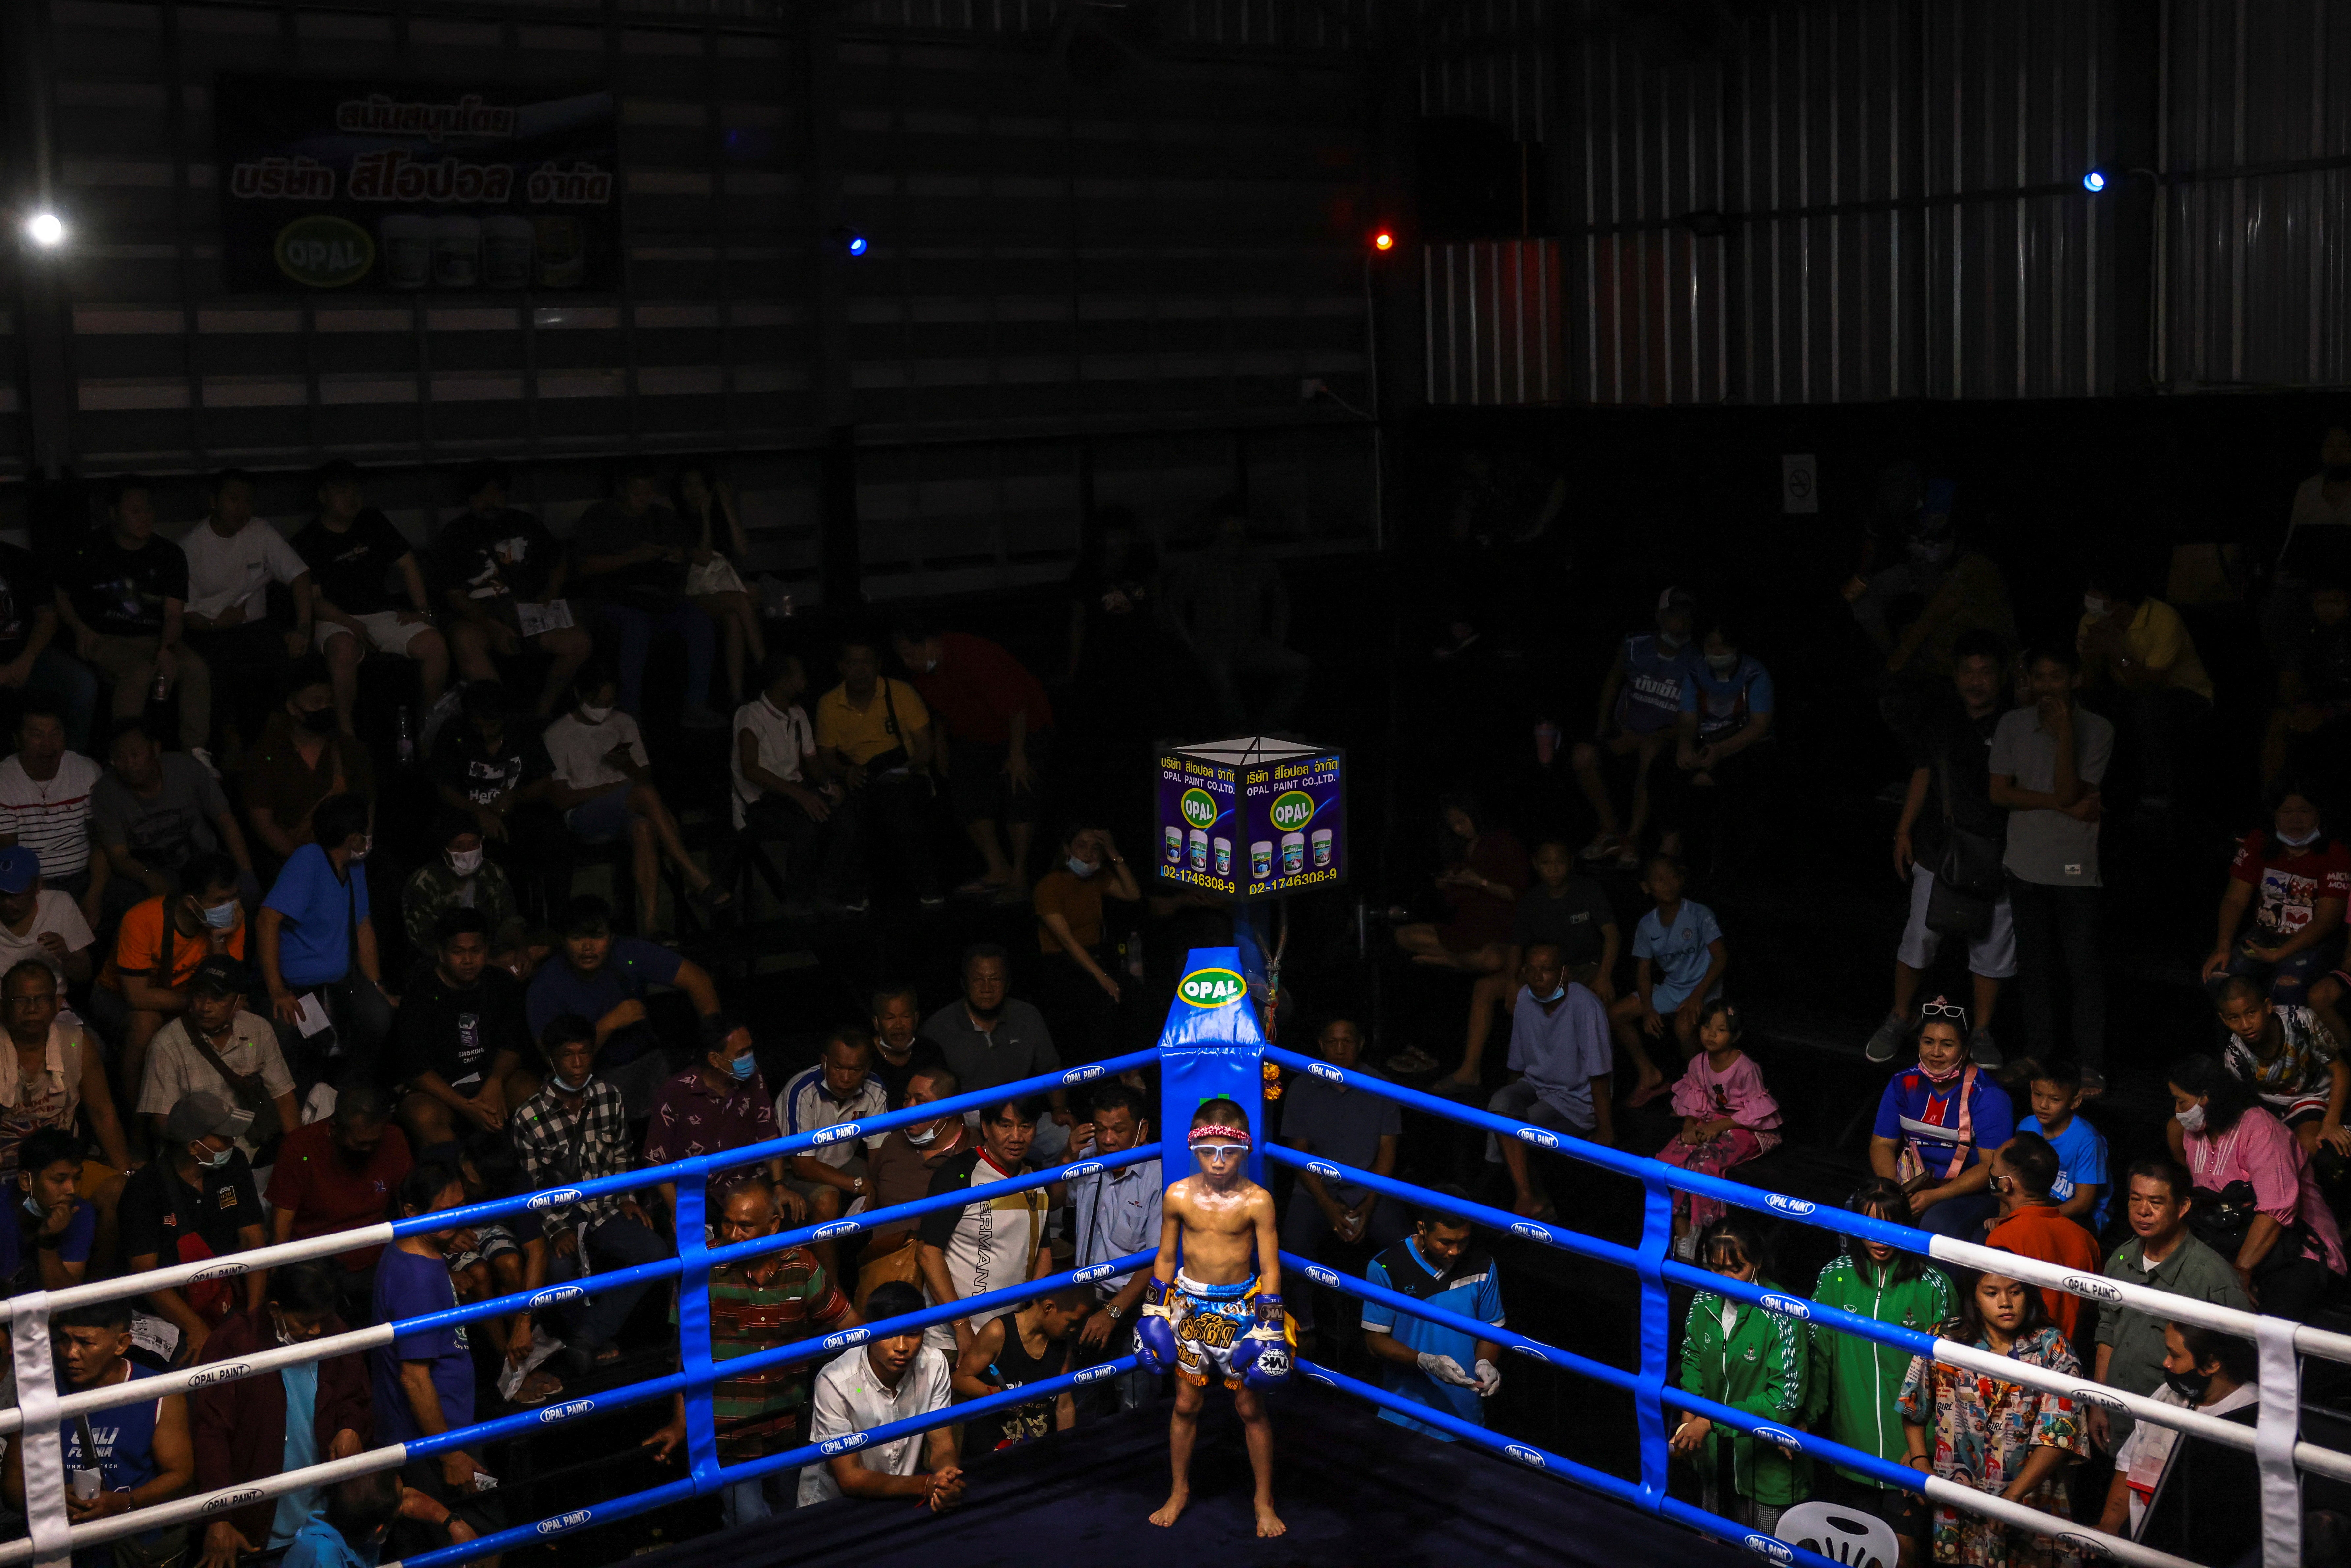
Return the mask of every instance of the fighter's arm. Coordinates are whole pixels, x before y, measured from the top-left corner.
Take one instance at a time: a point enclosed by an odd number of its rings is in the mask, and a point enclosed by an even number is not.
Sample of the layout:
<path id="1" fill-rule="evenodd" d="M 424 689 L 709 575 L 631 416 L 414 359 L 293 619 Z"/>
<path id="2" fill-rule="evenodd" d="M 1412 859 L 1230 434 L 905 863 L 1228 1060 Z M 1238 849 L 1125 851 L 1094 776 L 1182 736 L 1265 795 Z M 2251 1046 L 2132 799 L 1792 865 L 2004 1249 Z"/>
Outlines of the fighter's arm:
<path id="1" fill-rule="evenodd" d="M 1259 1295 L 1279 1297 L 1281 1292 L 1281 1273 L 1279 1227 L 1271 1193 L 1260 1187 L 1249 1199 L 1249 1213 L 1254 1224 L 1256 1247 L 1259 1264 Z"/>
<path id="2" fill-rule="evenodd" d="M 1188 1211 L 1188 1197 L 1182 1181 L 1167 1189 L 1163 1200 L 1164 1211 L 1160 1241 L 1151 1277 L 1163 1287 L 1174 1284 L 1177 1272 L 1180 1239 Z"/>

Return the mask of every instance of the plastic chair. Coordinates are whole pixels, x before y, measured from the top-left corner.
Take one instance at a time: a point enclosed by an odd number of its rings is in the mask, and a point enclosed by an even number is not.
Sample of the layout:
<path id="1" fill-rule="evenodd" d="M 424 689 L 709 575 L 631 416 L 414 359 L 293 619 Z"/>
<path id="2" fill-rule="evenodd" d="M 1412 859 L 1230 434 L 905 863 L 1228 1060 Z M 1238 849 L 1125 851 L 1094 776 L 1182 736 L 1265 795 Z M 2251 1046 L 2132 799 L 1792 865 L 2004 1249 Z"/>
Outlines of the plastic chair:
<path id="1" fill-rule="evenodd" d="M 1792 1508 L 1783 1512 L 1773 1532 L 1780 1540 L 1809 1549 L 1851 1568 L 1898 1568 L 1900 1543 L 1889 1526 L 1876 1517 L 1815 1500 Z"/>

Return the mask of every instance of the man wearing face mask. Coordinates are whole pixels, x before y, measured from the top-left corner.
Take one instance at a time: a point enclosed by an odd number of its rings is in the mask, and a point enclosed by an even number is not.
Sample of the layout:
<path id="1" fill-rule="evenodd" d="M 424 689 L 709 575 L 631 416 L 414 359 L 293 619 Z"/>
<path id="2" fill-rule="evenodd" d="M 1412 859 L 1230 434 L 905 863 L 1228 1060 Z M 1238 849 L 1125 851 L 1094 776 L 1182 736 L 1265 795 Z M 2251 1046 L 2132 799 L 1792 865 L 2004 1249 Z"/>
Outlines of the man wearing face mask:
<path id="1" fill-rule="evenodd" d="M 722 1009 L 700 1019 L 701 1060 L 663 1083 L 646 1128 L 643 1162 L 655 1166 L 767 1141 L 779 1136 L 776 1112 L 758 1065 L 750 1027 L 739 1015 Z M 714 1171 L 707 1184 L 705 1214 L 714 1217 L 724 1196 L 764 1170 L 792 1225 L 800 1224 L 806 1211 L 800 1197 L 784 1186 L 786 1162 L 782 1155 L 754 1164 Z M 675 1184 L 664 1182 L 657 1187 L 672 1216 L 675 1211 Z"/>
<path id="2" fill-rule="evenodd" d="M 2123 744 L 2137 758 L 2140 809 L 2152 813 L 2168 810 L 2178 792 L 2179 766 L 2192 729 L 2211 716 L 2214 689 L 2183 620 L 2173 606 L 2149 595 L 2137 560 L 2115 559 L 2092 570 L 2074 643 L 2081 659 L 2084 685 L 2116 719 Z"/>
<path id="3" fill-rule="evenodd" d="M 1038 917 L 1037 939 L 1043 956 L 1041 991 L 1053 1016 L 1062 1019 L 1071 1036 L 1071 1058 L 1080 1062 L 1096 1060 L 1114 1051 L 1117 1011 L 1128 978 L 1106 964 L 1103 905 L 1107 898 L 1133 904 L 1142 898 L 1136 880 L 1105 829 L 1072 826 L 1062 834 L 1060 864 L 1038 882 L 1031 899 Z"/>
<path id="4" fill-rule="evenodd" d="M 1656 601 L 1654 632 L 1628 634 L 1622 642 L 1601 688 L 1591 737 L 1575 744 L 1570 760 L 1601 831 L 1581 853 L 1583 859 L 1612 862 L 1621 870 L 1634 870 L 1650 808 L 1650 770 L 1659 756 L 1671 748 L 1681 719 L 1684 690 L 1696 660 L 1691 640 L 1696 620 L 1696 600 L 1686 589 L 1667 587 Z M 1629 773 L 1631 808 L 1621 831 L 1613 789 Z"/>
<path id="5" fill-rule="evenodd" d="M 456 1150 L 441 1147 L 479 1131 L 498 1132 L 506 1124 L 509 1107 L 528 1098 L 537 1082 L 520 1071 L 528 1039 L 522 988 L 510 973 L 490 962 L 488 923 L 480 910 L 458 906 L 444 911 L 434 931 L 434 957 L 417 965 L 406 986 L 390 1052 L 404 1092 L 397 1101 L 401 1124 L 424 1157 L 455 1160 Z"/>
<path id="6" fill-rule="evenodd" d="M 247 820 L 256 838 L 279 860 L 290 857 L 300 845 L 319 841 L 314 814 L 330 799 L 353 791 L 365 800 L 371 822 L 377 792 L 371 758 L 363 742 L 339 731 L 331 680 L 322 657 L 312 655 L 298 662 L 286 678 L 282 711 L 271 716 L 246 767 L 242 789 Z"/>
<path id="7" fill-rule="evenodd" d="M 1312 674 L 1311 661 L 1286 645 L 1290 607 L 1279 564 L 1250 549 L 1248 511 L 1238 497 L 1226 497 L 1213 511 L 1207 546 L 1175 570 L 1164 602 L 1165 624 L 1195 662 L 1227 733 L 1240 734 L 1287 729 L 1307 692 Z M 1254 718 L 1242 693 L 1242 684 L 1265 695 Z"/>
<path id="8" fill-rule="evenodd" d="M 413 873 L 402 891 L 402 908 L 406 938 L 413 957 L 430 961 L 438 954 L 438 922 L 450 911 L 463 907 L 483 917 L 493 960 L 516 978 L 527 982 L 534 964 L 526 944 L 527 930 L 515 888 L 503 867 L 486 860 L 485 840 L 472 818 L 445 812 L 436 823 L 434 840 L 441 847 L 440 853 Z"/>
<path id="9" fill-rule="evenodd" d="M 879 1142 L 867 1157 L 872 1207 L 880 1210 L 927 1197 L 936 1169 L 967 1148 L 971 1133 L 961 1114 L 952 1113 L 929 1123 L 894 1129 Z M 853 1301 L 861 1314 L 874 1289 L 887 1282 L 919 1284 L 915 1218 L 883 1224 L 872 1233 L 861 1259 Z M 933 1061 L 917 1068 L 907 1081 L 899 1109 L 909 1109 L 962 1093 L 954 1071 Z"/>
<path id="10" fill-rule="evenodd" d="M 247 926 L 237 892 L 238 870 L 225 855 L 202 853 L 191 857 L 179 872 L 170 893 L 135 904 L 120 923 L 113 954 L 90 990 L 89 1013 L 96 1025 L 123 1043 L 123 1074 L 134 1085 L 144 1082 L 144 1061 L 152 1037 L 164 1023 L 186 1012 L 195 969 L 206 957 L 218 956 L 246 960 Z"/>
<path id="11" fill-rule="evenodd" d="M 214 1093 L 196 1092 L 183 1097 L 167 1116 L 157 1157 L 132 1174 L 125 1186 L 120 1207 L 120 1234 L 128 1271 L 135 1273 L 255 1249 L 266 1244 L 263 1216 L 250 1166 L 235 1144 L 252 1124 L 252 1115 Z M 261 1310 L 266 1274 L 257 1271 L 238 1279 L 152 1289 L 143 1298 L 149 1309 L 181 1330 L 181 1364 L 200 1357 L 210 1333 L 235 1312 Z"/>
<path id="12" fill-rule="evenodd" d="M 191 978 L 187 1011 L 161 1028 L 152 1040 L 136 1109 L 161 1139 L 170 1113 L 187 1094 L 201 1091 L 243 1107 L 256 1118 L 238 1138 L 240 1150 L 250 1159 L 282 1134 L 300 1125 L 293 1080 L 269 1021 L 244 1009 L 248 982 L 245 966 L 231 957 L 205 957 Z"/>
<path id="13" fill-rule="evenodd" d="M 12 1223 L 0 1222 L 0 1293 L 13 1295 L 34 1290 L 57 1291 L 83 1281 L 95 1237 L 98 1218 L 94 1204 L 77 1196 L 83 1166 L 81 1140 L 76 1132 L 47 1126 L 26 1137 L 18 1151 L 19 1166 L 10 1188 L 16 1198 Z"/>
<path id="14" fill-rule="evenodd" d="M 322 802 L 314 815 L 319 841 L 299 846 L 290 856 L 263 904 L 257 924 L 256 951 L 281 1040 L 303 1083 L 324 1075 L 319 1054 L 352 1061 L 369 1057 L 389 1034 L 396 998 L 384 993 L 364 863 L 371 846 L 369 803 L 358 794 L 342 794 Z M 336 1031 L 330 1038 L 319 1025 L 321 1019 Z"/>
<path id="15" fill-rule="evenodd" d="M 2140 1424 L 2118 1449 L 2099 1529 L 2196 1563 L 2246 1562 L 2257 1554 L 2262 1538 L 2262 1484 L 2259 1462 L 2253 1454 L 2149 1422 Z M 2158 1403 L 2249 1427 L 2258 1425 L 2260 1414 L 2259 1354 L 2252 1341 L 2180 1322 L 2164 1324 L 2164 1385 L 2151 1395 Z"/>

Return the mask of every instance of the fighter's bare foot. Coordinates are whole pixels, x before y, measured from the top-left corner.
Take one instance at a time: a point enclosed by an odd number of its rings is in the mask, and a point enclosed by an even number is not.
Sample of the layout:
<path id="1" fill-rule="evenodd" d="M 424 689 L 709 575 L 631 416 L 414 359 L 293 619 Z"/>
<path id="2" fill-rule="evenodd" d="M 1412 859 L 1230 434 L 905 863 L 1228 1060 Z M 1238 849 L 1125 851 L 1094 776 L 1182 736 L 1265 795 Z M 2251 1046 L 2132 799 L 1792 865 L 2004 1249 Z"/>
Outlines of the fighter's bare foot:
<path id="1" fill-rule="evenodd" d="M 1278 1516 L 1270 1503 L 1259 1502 L 1255 1507 L 1258 1536 L 1261 1538 L 1278 1537 L 1286 1533 L 1287 1526 Z"/>
<path id="2" fill-rule="evenodd" d="M 1166 1503 L 1150 1516 L 1150 1523 L 1164 1528 L 1173 1526 L 1188 1503 L 1188 1490 L 1177 1490 L 1172 1493 Z"/>

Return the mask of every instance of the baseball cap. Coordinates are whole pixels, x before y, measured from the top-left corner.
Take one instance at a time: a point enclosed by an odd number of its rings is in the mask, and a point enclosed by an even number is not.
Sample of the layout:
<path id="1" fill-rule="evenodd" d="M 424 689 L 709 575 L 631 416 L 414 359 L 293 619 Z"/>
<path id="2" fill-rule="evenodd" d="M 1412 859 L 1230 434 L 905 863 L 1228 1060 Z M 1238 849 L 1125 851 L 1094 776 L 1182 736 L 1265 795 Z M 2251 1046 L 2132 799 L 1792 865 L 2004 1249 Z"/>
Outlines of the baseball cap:
<path id="1" fill-rule="evenodd" d="M 20 844 L 0 850 L 0 895 L 17 895 L 31 889 L 41 873 L 38 853 L 29 848 Z"/>
<path id="2" fill-rule="evenodd" d="M 1695 597 L 1687 589 L 1678 586 L 1668 586 L 1661 593 L 1656 609 L 1661 612 L 1676 609 L 1695 608 L 1697 601 Z"/>
<path id="3" fill-rule="evenodd" d="M 242 1134 L 254 1120 L 253 1114 L 210 1092 L 199 1091 L 183 1095 L 172 1108 L 166 1122 L 166 1137 L 174 1143 L 188 1142 L 214 1134 L 232 1140 Z"/>
<path id="4" fill-rule="evenodd" d="M 246 989 L 245 967 L 237 959 L 225 955 L 216 954 L 204 958 L 194 971 L 190 982 L 191 988 L 216 995 L 243 995 Z"/>

